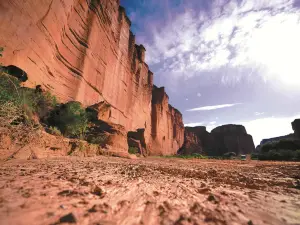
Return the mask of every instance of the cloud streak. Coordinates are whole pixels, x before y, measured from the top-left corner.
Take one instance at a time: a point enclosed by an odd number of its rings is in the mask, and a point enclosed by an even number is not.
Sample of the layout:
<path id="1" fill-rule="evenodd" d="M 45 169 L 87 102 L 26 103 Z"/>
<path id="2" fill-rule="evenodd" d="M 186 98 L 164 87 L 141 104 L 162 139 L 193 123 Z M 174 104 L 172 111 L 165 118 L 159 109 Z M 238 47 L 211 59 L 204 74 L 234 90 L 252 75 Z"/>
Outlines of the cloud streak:
<path id="1" fill-rule="evenodd" d="M 195 108 L 190 109 L 186 110 L 187 112 L 202 111 L 208 111 L 220 109 L 225 108 L 232 107 L 240 104 L 242 103 L 236 103 L 232 104 L 226 104 L 216 105 L 210 106 L 206 106 Z"/>

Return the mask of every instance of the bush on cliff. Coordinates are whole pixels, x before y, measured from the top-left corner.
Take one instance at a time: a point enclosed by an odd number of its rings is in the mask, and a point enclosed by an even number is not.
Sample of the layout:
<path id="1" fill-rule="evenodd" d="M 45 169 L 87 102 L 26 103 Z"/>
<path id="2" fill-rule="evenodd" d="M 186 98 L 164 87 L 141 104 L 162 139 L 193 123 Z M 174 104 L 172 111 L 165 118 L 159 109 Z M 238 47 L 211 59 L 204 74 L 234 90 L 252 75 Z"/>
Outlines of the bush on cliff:
<path id="1" fill-rule="evenodd" d="M 24 119 L 29 123 L 35 115 L 39 118 L 43 118 L 47 116 L 50 111 L 56 106 L 57 102 L 56 98 L 47 92 L 38 92 L 33 89 L 22 87 L 20 82 L 18 79 L 3 72 L 1 72 L 0 77 L 0 106 L 4 104 L 9 102 L 20 108 L 23 113 Z"/>
<path id="2" fill-rule="evenodd" d="M 69 102 L 65 104 L 62 104 L 56 109 L 52 111 L 50 117 L 49 115 L 48 121 L 49 125 L 57 127 L 65 136 L 79 138 L 84 138 L 85 133 L 88 127 L 88 117 L 86 112 L 79 102 Z"/>

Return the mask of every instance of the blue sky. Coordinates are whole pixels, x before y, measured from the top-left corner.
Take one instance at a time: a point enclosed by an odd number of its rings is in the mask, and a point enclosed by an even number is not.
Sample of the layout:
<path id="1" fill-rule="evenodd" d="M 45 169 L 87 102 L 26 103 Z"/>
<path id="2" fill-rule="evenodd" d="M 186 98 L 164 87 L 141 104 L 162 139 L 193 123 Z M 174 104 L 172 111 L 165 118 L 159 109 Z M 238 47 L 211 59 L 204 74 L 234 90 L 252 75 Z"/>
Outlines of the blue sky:
<path id="1" fill-rule="evenodd" d="M 224 124 L 243 124 L 253 137 L 256 145 L 264 138 L 283 135 L 293 132 L 290 123 L 296 118 L 300 118 L 300 0 L 152 0 L 121 0 L 121 4 L 125 7 L 128 15 L 132 22 L 132 30 L 136 35 L 137 42 L 142 44 L 147 48 L 146 61 L 154 73 L 154 83 L 159 86 L 165 86 L 170 98 L 170 103 L 181 111 L 186 125 L 204 125 L 210 130 L 215 127 Z"/>

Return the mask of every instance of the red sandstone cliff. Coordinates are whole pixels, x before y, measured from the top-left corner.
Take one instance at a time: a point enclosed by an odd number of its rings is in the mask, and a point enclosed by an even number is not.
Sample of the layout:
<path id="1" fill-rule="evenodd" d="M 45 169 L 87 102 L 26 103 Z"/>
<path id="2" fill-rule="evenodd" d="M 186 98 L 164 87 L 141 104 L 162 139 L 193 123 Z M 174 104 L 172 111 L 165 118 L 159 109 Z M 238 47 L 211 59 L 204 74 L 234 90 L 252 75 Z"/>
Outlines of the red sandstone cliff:
<path id="1" fill-rule="evenodd" d="M 152 128 L 151 132 L 152 140 L 151 148 L 152 150 L 151 154 L 160 155 L 169 155 L 176 154 L 179 148 L 183 145 L 184 139 L 184 127 L 181 113 L 170 105 L 168 104 L 169 98 L 165 92 L 164 87 L 158 88 L 155 85 L 153 89 L 152 102 L 152 116 L 151 114 L 152 122 Z"/>
<path id="2" fill-rule="evenodd" d="M 153 73 L 149 69 L 145 61 L 145 48 L 141 45 L 135 45 L 135 37 L 130 30 L 131 23 L 126 14 L 124 8 L 119 6 L 119 0 L 42 0 L 38 1 L 34 0 L 21 1 L 17 0 L 0 1 L 0 46 L 5 48 L 5 54 L 2 62 L 5 66 L 12 65 L 19 67 L 27 73 L 28 79 L 26 86 L 33 87 L 40 85 L 57 96 L 64 102 L 74 100 L 81 102 L 86 106 L 98 107 L 100 119 L 112 124 L 122 125 L 126 131 L 135 131 L 143 128 L 143 137 L 148 154 L 173 154 L 180 148 L 183 142 L 183 126 L 181 114 L 167 103 L 167 100 L 157 102 L 154 96 L 154 105 L 152 106 Z M 158 116 L 161 109 L 162 116 Z"/>

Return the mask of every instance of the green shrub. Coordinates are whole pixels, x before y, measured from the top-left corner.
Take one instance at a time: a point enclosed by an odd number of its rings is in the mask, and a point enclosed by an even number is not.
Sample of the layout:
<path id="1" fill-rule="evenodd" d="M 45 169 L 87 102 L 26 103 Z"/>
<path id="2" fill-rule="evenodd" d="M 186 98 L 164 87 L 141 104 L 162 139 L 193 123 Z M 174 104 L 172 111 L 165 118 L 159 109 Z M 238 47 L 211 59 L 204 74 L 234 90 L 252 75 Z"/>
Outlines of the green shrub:
<path id="1" fill-rule="evenodd" d="M 300 161 L 300 150 L 296 150 L 294 154 L 295 158 L 295 160 Z"/>
<path id="2" fill-rule="evenodd" d="M 90 138 L 90 140 L 88 140 L 89 143 L 94 144 L 101 145 L 105 144 L 105 143 L 107 139 L 107 135 L 103 134 L 99 134 L 98 136 Z"/>
<path id="3" fill-rule="evenodd" d="M 251 156 L 252 161 L 253 160 L 257 160 L 259 157 L 259 153 L 252 153 Z"/>
<path id="4" fill-rule="evenodd" d="M 261 148 L 261 152 L 267 152 L 275 148 L 275 144 L 273 143 L 266 143 L 268 144 L 264 144 Z"/>
<path id="5" fill-rule="evenodd" d="M 300 148 L 300 144 L 299 140 L 289 139 L 285 139 L 275 142 L 264 144 L 261 148 L 261 152 L 265 153 L 270 151 L 271 150 L 279 150 L 283 149 L 292 150 L 296 150 Z"/>
<path id="6" fill-rule="evenodd" d="M 50 133 L 57 136 L 61 136 L 62 135 L 60 131 L 57 127 L 51 127 L 53 126 L 49 127 L 49 129 Z"/>
<path id="7" fill-rule="evenodd" d="M 2 72 L 0 75 L 0 106 L 7 102 L 11 102 L 17 106 L 21 108 L 24 114 L 24 118 L 29 121 L 32 119 L 33 115 L 37 115 L 39 118 L 43 118 L 47 116 L 50 111 L 54 108 L 57 103 L 57 99 L 48 92 L 37 92 L 33 89 L 21 87 L 20 81 L 16 78 L 7 74 Z"/>
<path id="8" fill-rule="evenodd" d="M 224 158 L 229 158 L 227 159 L 234 157 L 236 157 L 236 153 L 234 152 L 228 152 L 223 155 Z"/>
<path id="9" fill-rule="evenodd" d="M 258 159 L 261 160 L 267 160 L 284 161 L 293 161 L 300 160 L 300 150 L 293 151 L 293 150 L 286 149 L 282 149 L 276 150 L 278 149 L 273 149 L 267 152 L 262 152 L 257 155 Z"/>
<path id="10" fill-rule="evenodd" d="M 69 102 L 65 104 L 63 104 L 57 109 L 53 111 L 48 119 L 49 124 L 53 126 L 56 126 L 64 135 L 72 137 L 83 138 L 88 126 L 88 118 L 85 110 L 81 105 L 79 102 Z"/>
<path id="11" fill-rule="evenodd" d="M 296 150 L 300 148 L 299 143 L 295 140 L 288 140 L 282 139 L 284 140 L 281 140 L 275 145 L 276 149 L 283 149 Z"/>
<path id="12" fill-rule="evenodd" d="M 14 77 L 9 75 L 2 72 L 0 74 L 0 104 L 4 104 L 6 102 L 16 102 L 21 100 L 20 97 L 19 91 L 20 89 L 20 83 L 17 78 Z"/>
<path id="13" fill-rule="evenodd" d="M 138 154 L 139 152 L 138 148 L 136 147 L 129 147 L 128 153 L 129 152 L 131 154 Z"/>

